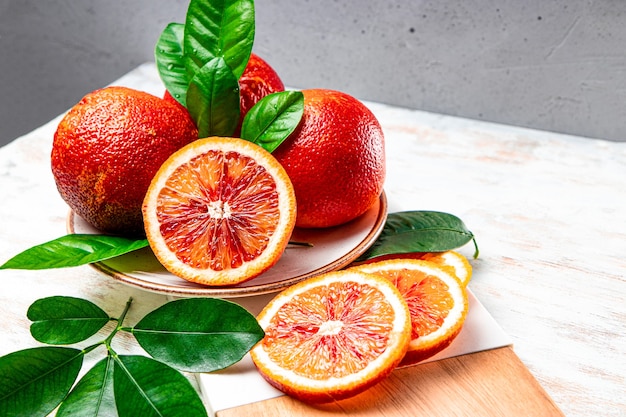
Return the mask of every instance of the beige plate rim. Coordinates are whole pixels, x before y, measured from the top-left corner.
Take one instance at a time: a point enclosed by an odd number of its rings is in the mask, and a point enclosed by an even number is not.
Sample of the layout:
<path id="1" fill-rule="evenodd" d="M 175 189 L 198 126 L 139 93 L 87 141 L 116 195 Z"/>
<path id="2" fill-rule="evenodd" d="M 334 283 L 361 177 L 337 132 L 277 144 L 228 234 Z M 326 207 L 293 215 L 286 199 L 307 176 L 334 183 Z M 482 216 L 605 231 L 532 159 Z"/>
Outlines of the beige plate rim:
<path id="1" fill-rule="evenodd" d="M 206 286 L 190 287 L 179 287 L 157 282 L 148 278 L 144 278 L 127 274 L 108 265 L 103 261 L 90 264 L 96 270 L 125 284 L 151 292 L 164 294 L 179 297 L 211 297 L 230 298 L 247 297 L 277 292 L 306 279 L 324 273 L 340 269 L 348 265 L 365 252 L 376 240 L 382 231 L 386 220 L 388 207 L 386 196 L 384 190 L 379 197 L 378 210 L 365 236 L 347 253 L 337 258 L 331 259 L 325 265 L 309 271 L 277 281 L 242 287 L 210 287 Z M 75 233 L 75 214 L 71 209 L 67 217 L 66 226 L 68 233 Z M 343 227 L 339 225 L 336 230 Z"/>

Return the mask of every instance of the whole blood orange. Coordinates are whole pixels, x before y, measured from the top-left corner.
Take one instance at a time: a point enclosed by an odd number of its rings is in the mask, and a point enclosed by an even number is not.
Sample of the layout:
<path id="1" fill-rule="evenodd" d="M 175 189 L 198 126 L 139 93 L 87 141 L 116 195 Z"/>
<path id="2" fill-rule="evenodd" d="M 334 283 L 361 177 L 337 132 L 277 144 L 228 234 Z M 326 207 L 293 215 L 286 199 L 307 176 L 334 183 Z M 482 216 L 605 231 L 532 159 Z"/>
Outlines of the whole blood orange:
<path id="1" fill-rule="evenodd" d="M 338 91 L 322 89 L 304 90 L 304 112 L 299 126 L 273 153 L 286 170 L 294 186 L 298 208 L 297 227 L 318 228 L 340 225 L 356 218 L 373 206 L 381 194 L 385 177 L 385 157 L 383 132 L 377 119 L 367 107 L 354 97 Z"/>
<path id="2" fill-rule="evenodd" d="M 162 163 L 176 150 L 197 139 L 197 129 L 187 113 L 177 106 L 151 94 L 124 87 L 107 87 L 88 94 L 67 113 L 60 122 L 54 136 L 51 158 L 51 167 L 58 190 L 71 209 L 92 225 L 103 232 L 126 235 L 144 235 L 141 206 L 150 182 Z"/>
<path id="3" fill-rule="evenodd" d="M 242 123 L 245 116 L 252 107 L 260 100 L 267 95 L 277 92 L 284 91 L 285 87 L 277 72 L 264 60 L 255 54 L 252 53 L 242 75 L 239 80 L 240 98 L 240 120 L 236 130 L 233 136 L 239 136 Z M 167 90 L 163 98 L 168 101 L 180 104 Z"/>
<path id="4" fill-rule="evenodd" d="M 233 285 L 253 278 L 271 267 L 278 261 L 287 245 L 295 224 L 296 204 L 293 188 L 283 168 L 270 153 L 254 143 L 240 139 L 211 137 L 198 140 L 182 148 L 167 159 L 154 177 L 144 200 L 143 214 L 147 238 L 156 257 L 170 272 L 189 281 L 212 286 Z"/>
<path id="5" fill-rule="evenodd" d="M 251 357 L 263 377 L 271 384 L 287 394 L 307 402 L 320 403 L 344 399 L 356 395 L 384 379 L 398 364 L 406 352 L 410 337 L 410 314 L 406 303 L 397 288 L 385 278 L 350 270 L 329 272 L 301 282 L 283 291 L 270 302 L 256 318 L 265 332 L 265 338 L 251 350 Z"/>
<path id="6" fill-rule="evenodd" d="M 242 120 L 245 115 L 260 99 L 272 93 L 284 91 L 285 87 L 277 72 L 264 60 L 255 54 L 251 54 L 246 67 L 239 81 L 240 93 L 240 107 Z"/>

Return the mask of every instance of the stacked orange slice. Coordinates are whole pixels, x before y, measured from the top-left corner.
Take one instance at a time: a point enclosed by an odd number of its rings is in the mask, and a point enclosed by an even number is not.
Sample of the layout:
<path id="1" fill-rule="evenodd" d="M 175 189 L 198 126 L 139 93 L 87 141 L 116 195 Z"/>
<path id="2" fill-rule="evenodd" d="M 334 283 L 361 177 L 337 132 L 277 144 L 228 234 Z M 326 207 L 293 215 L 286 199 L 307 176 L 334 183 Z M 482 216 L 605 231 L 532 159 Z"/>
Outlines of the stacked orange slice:
<path id="1" fill-rule="evenodd" d="M 407 353 L 400 366 L 410 365 L 424 360 L 434 355 L 450 345 L 459 333 L 465 320 L 468 310 L 468 299 L 465 286 L 460 280 L 447 269 L 433 262 L 421 260 L 407 259 L 399 259 L 376 262 L 353 267 L 349 269 L 377 275 L 390 280 L 400 291 L 408 305 L 411 316 L 412 325 L 411 340 Z"/>
<path id="2" fill-rule="evenodd" d="M 395 259 L 354 266 L 342 271 L 328 273 L 299 283 L 277 295 L 258 316 L 259 323 L 266 333 L 265 337 L 251 352 L 252 358 L 260 372 L 271 384 L 286 393 L 307 402 L 325 402 L 338 400 L 354 396 L 380 381 L 398 366 L 411 365 L 429 358 L 447 347 L 460 332 L 468 311 L 468 300 L 465 285 L 446 267 L 430 261 L 410 259 Z"/>
<path id="3" fill-rule="evenodd" d="M 320 403 L 343 399 L 358 394 L 386 377 L 402 360 L 409 344 L 411 323 L 409 310 L 398 289 L 388 279 L 356 271 L 336 271 L 306 280 L 285 290 L 274 298 L 257 317 L 260 325 L 266 332 L 266 337 L 253 348 L 251 356 L 262 376 L 275 387 L 292 396 L 307 402 Z"/>

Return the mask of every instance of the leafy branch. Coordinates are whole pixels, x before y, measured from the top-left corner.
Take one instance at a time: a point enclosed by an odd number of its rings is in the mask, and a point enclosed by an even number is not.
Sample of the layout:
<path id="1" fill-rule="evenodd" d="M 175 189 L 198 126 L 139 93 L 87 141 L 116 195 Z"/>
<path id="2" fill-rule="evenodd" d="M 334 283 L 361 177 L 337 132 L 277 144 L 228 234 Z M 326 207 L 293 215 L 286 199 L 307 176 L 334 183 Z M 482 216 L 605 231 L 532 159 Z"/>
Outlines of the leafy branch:
<path id="1" fill-rule="evenodd" d="M 51 345 L 67 345 L 84 341 L 98 332 L 110 321 L 116 321 L 116 326 L 107 337 L 83 349 L 55 346 L 42 346 L 10 353 L 0 358 L 0 416 L 45 416 L 58 407 L 57 417 L 117 416 L 121 417 L 158 415 L 164 417 L 195 416 L 207 416 L 207 412 L 197 392 L 182 372 L 208 372 L 225 368 L 239 361 L 265 335 L 254 317 L 239 305 L 224 300 L 208 298 L 183 299 L 169 302 L 149 313 L 134 326 L 126 327 L 124 321 L 133 301 L 129 299 L 119 318 L 113 318 L 92 302 L 74 297 L 53 296 L 35 301 L 29 308 L 27 316 L 31 321 L 31 334 L 37 341 Z M 118 332 L 129 332 L 150 356 L 132 355 L 120 355 L 111 347 L 111 342 Z M 82 367 L 84 356 L 101 346 L 105 347 L 106 357 L 98 362 L 74 385 Z"/>
<path id="2" fill-rule="evenodd" d="M 255 6 L 253 0 L 236 0 L 217 2 L 207 2 L 203 0 L 191 0 L 186 15 L 185 23 L 169 23 L 162 32 L 155 47 L 155 60 L 159 75 L 168 92 L 181 104 L 187 108 L 199 131 L 199 137 L 218 136 L 232 136 L 236 130 L 240 117 L 240 94 L 238 81 L 244 72 L 252 51 L 255 32 Z M 245 117 L 241 138 L 251 141 L 271 152 L 291 134 L 300 122 L 304 109 L 304 98 L 300 91 L 284 91 L 272 94 L 270 100 L 262 100 L 251 109 Z"/>

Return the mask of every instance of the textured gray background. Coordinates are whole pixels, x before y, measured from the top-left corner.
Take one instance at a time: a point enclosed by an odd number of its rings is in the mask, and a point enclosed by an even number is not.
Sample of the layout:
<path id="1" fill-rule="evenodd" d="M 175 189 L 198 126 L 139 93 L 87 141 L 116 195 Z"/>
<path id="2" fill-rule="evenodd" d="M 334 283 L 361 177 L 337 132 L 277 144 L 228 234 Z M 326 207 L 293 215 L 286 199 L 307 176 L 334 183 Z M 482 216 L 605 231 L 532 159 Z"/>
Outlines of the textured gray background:
<path id="1" fill-rule="evenodd" d="M 254 50 L 271 63 L 287 85 L 302 88 L 316 87 L 335 88 L 361 98 L 429 111 L 610 140 L 626 141 L 626 2 L 621 0 L 460 0 L 438 1 L 408 0 L 257 0 L 257 32 Z M 188 0 L 0 0 L 0 145 L 27 132 L 69 108 L 85 94 L 116 79 L 142 62 L 153 60 L 154 45 L 162 28 L 170 21 L 183 22 Z"/>

